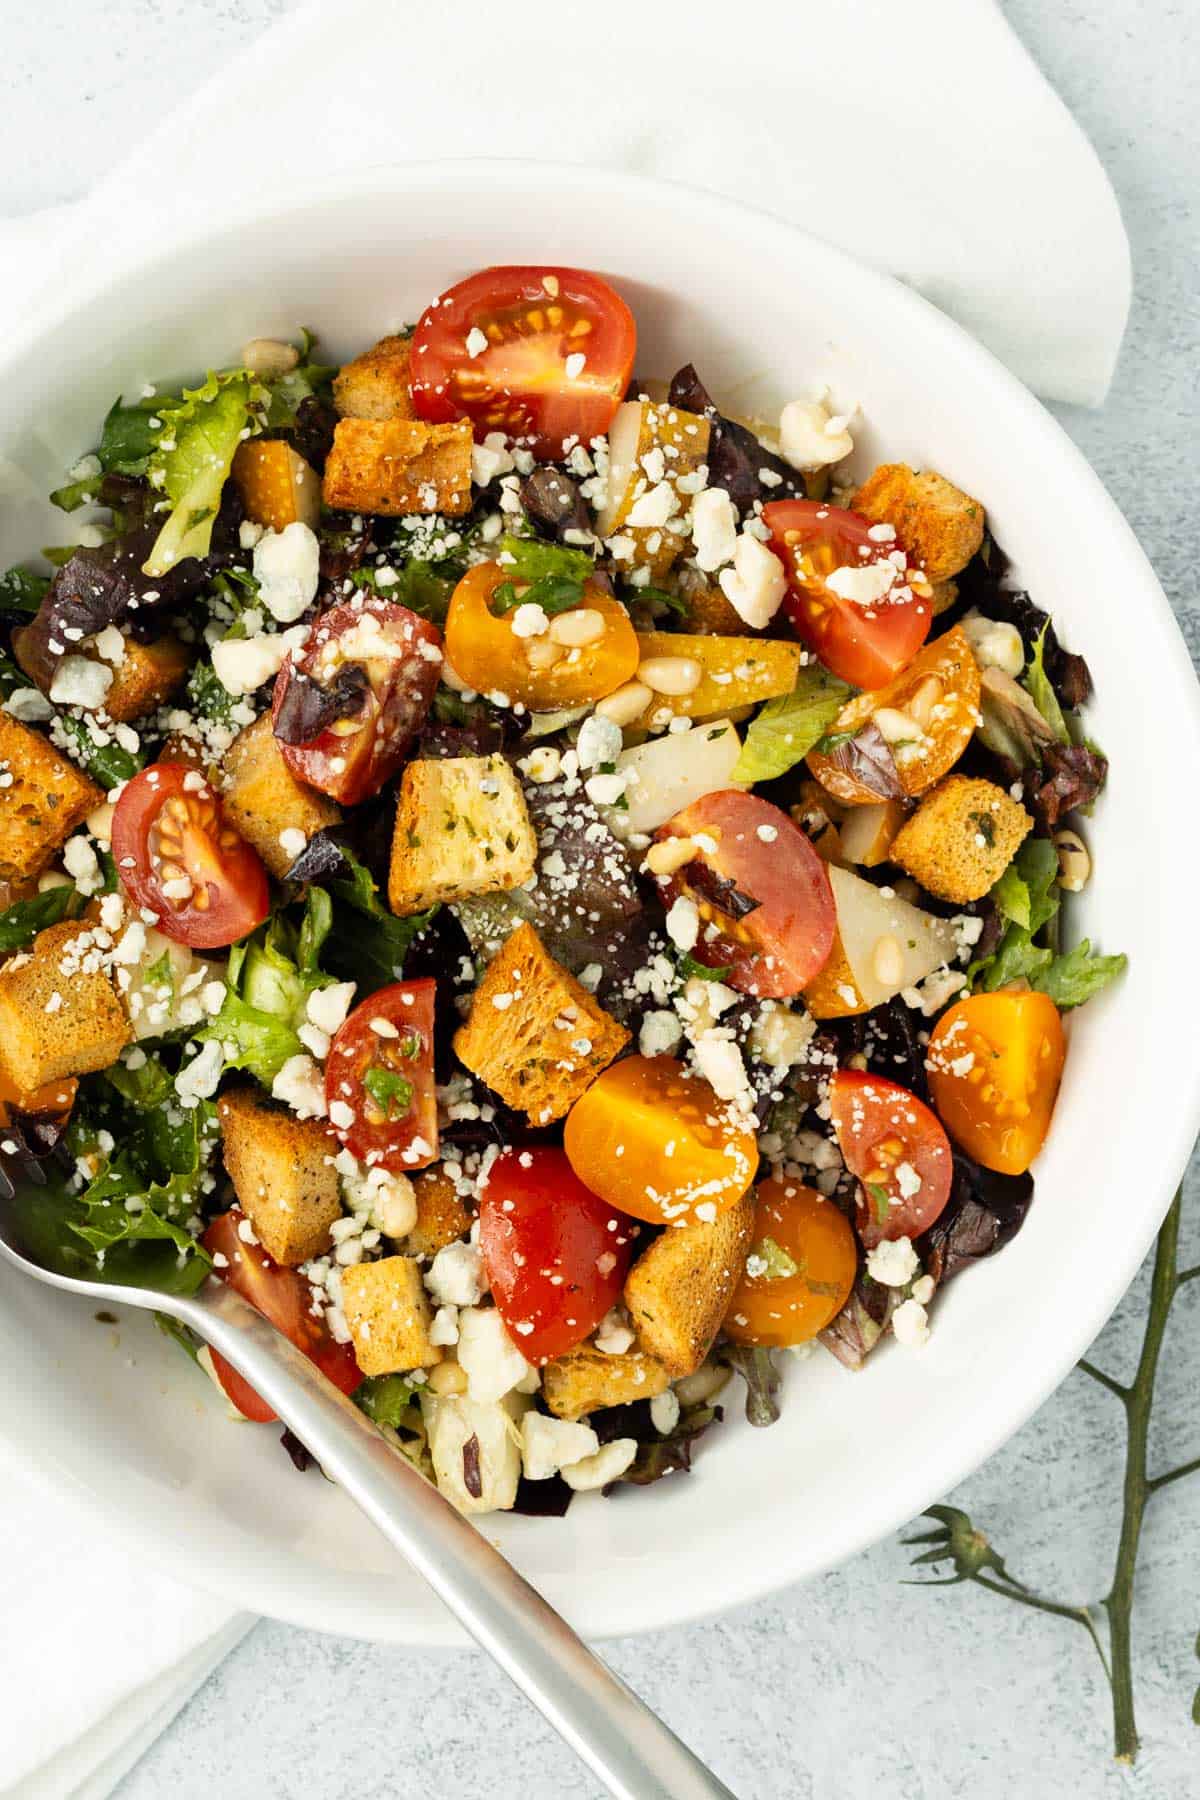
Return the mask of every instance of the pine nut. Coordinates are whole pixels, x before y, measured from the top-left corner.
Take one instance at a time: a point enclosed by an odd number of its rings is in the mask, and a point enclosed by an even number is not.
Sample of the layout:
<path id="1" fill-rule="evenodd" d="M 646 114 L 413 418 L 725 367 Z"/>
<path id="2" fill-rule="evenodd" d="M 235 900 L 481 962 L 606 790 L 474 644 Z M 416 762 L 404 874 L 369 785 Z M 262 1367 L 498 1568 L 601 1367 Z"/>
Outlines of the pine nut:
<path id="1" fill-rule="evenodd" d="M 599 701 L 594 708 L 596 713 L 623 727 L 632 724 L 641 717 L 652 698 L 652 691 L 646 684 L 632 679 Z"/>
<path id="2" fill-rule="evenodd" d="M 1059 864 L 1058 885 L 1067 892 L 1081 892 L 1091 875 L 1091 860 L 1088 850 L 1077 833 L 1070 829 L 1062 829 L 1052 838 Z"/>
<path id="3" fill-rule="evenodd" d="M 284 375 L 299 366 L 299 351 L 293 346 L 280 341 L 267 338 L 255 338 L 246 343 L 242 351 L 242 362 L 244 367 L 259 375 L 268 377 Z"/>
<path id="4" fill-rule="evenodd" d="M 907 714 L 923 731 L 927 728 L 935 706 L 942 700 L 944 691 L 942 682 L 935 676 L 930 676 L 923 681 L 907 702 Z"/>
<path id="5" fill-rule="evenodd" d="M 87 828 L 92 837 L 100 841 L 107 842 L 111 841 L 112 824 L 115 808 L 112 803 L 105 802 L 88 815 L 86 821 Z"/>
<path id="6" fill-rule="evenodd" d="M 403 1173 L 393 1173 L 379 1189 L 373 1205 L 373 1210 L 378 1228 L 391 1239 L 403 1239 L 416 1227 L 418 1215 L 418 1202 L 413 1182 Z"/>
<path id="7" fill-rule="evenodd" d="M 444 1361 L 435 1365 L 428 1371 L 427 1386 L 435 1394 L 443 1397 L 461 1394 L 467 1390 L 467 1378 L 459 1363 L 452 1361 Z"/>
<path id="8" fill-rule="evenodd" d="M 645 855 L 644 866 L 649 873 L 658 876 L 669 876 L 693 860 L 697 853 L 697 847 L 691 837 L 672 837 L 653 843 Z"/>
<path id="9" fill-rule="evenodd" d="M 554 643 L 571 648 L 582 647 L 597 641 L 605 635 L 606 625 L 603 614 L 595 608 L 584 607 L 565 612 L 552 618 L 549 627 L 549 636 Z"/>
<path id="10" fill-rule="evenodd" d="M 547 636 L 524 640 L 525 658 L 531 670 L 538 671 L 545 671 L 556 665 L 566 654 L 565 648 Z"/>
<path id="11" fill-rule="evenodd" d="M 902 950 L 898 938 L 891 934 L 884 934 L 875 942 L 872 958 L 872 970 L 877 980 L 885 986 L 898 987 L 903 978 L 904 967 Z"/>
<path id="12" fill-rule="evenodd" d="M 920 725 L 905 712 L 889 707 L 880 707 L 871 714 L 871 718 L 885 740 L 891 745 L 920 738 L 923 734 Z"/>
<path id="13" fill-rule="evenodd" d="M 702 665 L 697 659 L 685 656 L 658 656 L 646 659 L 639 666 L 636 678 L 657 693 L 675 697 L 693 693 L 700 685 L 703 675 Z"/>

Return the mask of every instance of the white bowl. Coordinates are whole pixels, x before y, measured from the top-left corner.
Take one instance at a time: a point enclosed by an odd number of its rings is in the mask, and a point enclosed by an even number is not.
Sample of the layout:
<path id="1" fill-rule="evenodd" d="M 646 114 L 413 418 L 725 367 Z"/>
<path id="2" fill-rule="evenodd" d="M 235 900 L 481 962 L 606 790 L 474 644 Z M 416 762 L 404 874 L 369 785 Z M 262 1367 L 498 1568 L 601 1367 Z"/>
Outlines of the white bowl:
<path id="1" fill-rule="evenodd" d="M 576 1504 L 563 1522 L 494 1517 L 484 1526 L 567 1617 L 594 1636 L 641 1630 L 720 1610 L 824 1569 L 890 1532 L 963 1479 L 1034 1411 L 1096 1335 L 1138 1267 L 1184 1167 L 1200 1118 L 1200 1075 L 1191 1037 L 1200 995 L 1194 919 L 1200 872 L 1184 799 L 1200 763 L 1200 704 L 1183 642 L 1153 572 L 1099 481 L 1051 418 L 989 354 L 913 293 L 781 222 L 704 194 L 616 175 L 530 165 L 454 163 L 375 171 L 271 204 L 73 297 L 67 314 L 38 320 L 0 367 L 0 568 L 65 533 L 42 497 L 93 440 L 113 395 L 234 359 L 244 339 L 314 326 L 332 358 L 355 352 L 419 311 L 444 286 L 484 264 L 542 259 L 603 270 L 632 303 L 640 330 L 639 372 L 663 376 L 693 358 L 713 392 L 737 410 L 767 410 L 822 379 L 866 415 L 858 452 L 865 468 L 884 455 L 940 469 L 981 498 L 1025 585 L 1092 665 L 1097 692 L 1088 727 L 1112 758 L 1108 790 L 1089 827 L 1096 877 L 1072 912 L 1072 930 L 1131 955 L 1126 978 L 1072 1021 L 1066 1077 L 1028 1221 L 1015 1243 L 939 1296 L 930 1346 L 918 1354 L 889 1345 L 856 1377 L 823 1354 L 789 1366 L 782 1422 L 757 1432 L 741 1420 L 738 1383 L 691 1476 Z M 332 1486 L 290 1470 L 273 1430 L 230 1425 L 207 1384 L 144 1316 L 108 1328 L 83 1304 L 0 1272 L 0 1444 L 85 1497 L 99 1532 L 121 1532 L 188 1583 L 205 1585 L 240 1605 L 317 1628 L 412 1645 L 458 1641 L 439 1605 Z"/>

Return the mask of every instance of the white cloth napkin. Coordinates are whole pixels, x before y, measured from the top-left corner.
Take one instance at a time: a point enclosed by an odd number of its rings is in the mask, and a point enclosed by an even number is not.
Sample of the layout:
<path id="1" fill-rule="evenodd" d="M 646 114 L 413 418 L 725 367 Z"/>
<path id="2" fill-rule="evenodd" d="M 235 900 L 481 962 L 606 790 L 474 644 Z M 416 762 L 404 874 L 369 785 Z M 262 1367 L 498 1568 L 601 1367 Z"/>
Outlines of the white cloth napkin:
<path id="1" fill-rule="evenodd" d="M 319 0 L 272 29 L 164 123 L 80 206 L 0 225 L 0 320 L 22 317 L 51 279 L 59 296 L 74 278 L 57 261 L 69 230 L 73 266 L 94 273 L 219 215 L 222 197 L 304 185 L 306 175 L 383 162 L 473 156 L 544 158 L 637 170 L 729 194 L 789 218 L 912 283 L 976 334 L 1034 388 L 1051 398 L 1099 404 L 1110 381 L 1131 294 L 1128 247 L 1111 187 L 1081 133 L 988 0 L 762 0 L 741 8 L 722 0 L 653 5 L 644 0 L 497 9 L 487 0 L 389 6 L 374 0 Z M 48 1495 L 14 1473 L 0 1488 L 0 1541 L 5 1545 L 0 1673 L 0 1792 L 41 1800 L 102 1800 L 251 1621 L 155 1573 L 142 1556 L 104 1541 L 74 1503 Z M 529 221 L 529 255 L 537 254 L 536 220 Z"/>

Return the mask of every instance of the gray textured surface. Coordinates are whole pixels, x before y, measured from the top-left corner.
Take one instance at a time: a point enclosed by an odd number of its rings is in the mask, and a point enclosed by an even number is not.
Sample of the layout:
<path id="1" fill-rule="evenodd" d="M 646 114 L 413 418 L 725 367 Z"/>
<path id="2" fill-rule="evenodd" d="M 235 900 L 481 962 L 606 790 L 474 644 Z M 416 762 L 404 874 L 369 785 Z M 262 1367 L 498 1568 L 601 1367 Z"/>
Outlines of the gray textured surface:
<path id="1" fill-rule="evenodd" d="M 1136 1669 L 1144 1753 L 1132 1775 L 1109 1762 L 1108 1700 L 1093 1653 L 1080 1631 L 964 1589 L 924 1594 L 904 1586 L 905 1552 L 891 1541 L 820 1581 L 716 1622 L 615 1645 L 613 1662 L 747 1800 L 807 1800 L 808 1795 L 899 1800 L 1135 1794 L 1169 1800 L 1200 1792 L 1200 1740 L 1188 1717 L 1200 1670 L 1194 1651 L 1199 1615 L 1200 1482 L 1156 1500 L 1145 1538 L 1136 1625 Z M 1200 159 L 1193 86 L 1200 36 L 1195 7 L 1170 0 L 1106 0 L 1106 5 L 1007 0 L 1007 13 L 1094 141 L 1114 180 L 1133 239 L 1137 299 L 1115 387 L 1102 413 L 1059 412 L 1134 525 L 1200 652 L 1200 618 L 1192 575 L 1200 545 L 1193 510 L 1200 316 L 1196 303 Z M 214 1677 L 120 1788 L 120 1800 L 295 1796 L 537 1800 L 592 1800 L 595 1789 L 487 1664 L 473 1654 L 413 1655 L 262 1623 Z M 279 0 L 110 0 L 101 14 L 84 0 L 43 0 L 34 10 L 5 6 L 6 58 L 0 73 L 0 211 L 21 212 L 80 193 L 155 117 L 289 6 Z M 1076 1374 L 1011 1443 L 952 1497 L 990 1531 L 1022 1578 L 1067 1598 L 1096 1597 L 1104 1590 L 1117 1530 L 1121 1439 L 1116 1403 Z M 1195 1346 L 1200 1286 L 1181 1298 L 1161 1381 L 1152 1449 L 1162 1463 L 1196 1453 Z M 1129 1372 L 1139 1344 L 1147 1284 L 1144 1270 L 1093 1353 L 1117 1375 Z M 1200 1254 L 1199 1232 L 1187 1227 L 1187 1261 Z"/>

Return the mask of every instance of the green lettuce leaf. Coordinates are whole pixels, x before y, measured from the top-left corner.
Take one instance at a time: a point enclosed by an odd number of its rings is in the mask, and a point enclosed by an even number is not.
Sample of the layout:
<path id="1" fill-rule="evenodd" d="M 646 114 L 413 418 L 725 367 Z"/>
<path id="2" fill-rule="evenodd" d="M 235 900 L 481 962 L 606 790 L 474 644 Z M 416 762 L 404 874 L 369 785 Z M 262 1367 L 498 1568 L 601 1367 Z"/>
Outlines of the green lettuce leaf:
<path id="1" fill-rule="evenodd" d="M 398 1428 L 403 1422 L 408 1409 L 416 1397 L 416 1390 L 404 1377 L 398 1374 L 366 1378 L 354 1394 L 355 1403 L 378 1425 Z"/>
<path id="2" fill-rule="evenodd" d="M 340 978 L 357 981 L 359 998 L 400 978 L 411 942 L 430 924 L 438 908 L 403 918 L 395 916 L 381 901 L 377 884 L 368 869 L 344 846 L 339 846 L 350 874 L 326 879 L 321 884 L 335 901 L 335 928 L 325 947 L 325 962 Z M 354 917 L 337 916 L 342 909 L 349 909 Z"/>
<path id="3" fill-rule="evenodd" d="M 196 1034 L 199 1041 L 218 1040 L 226 1047 L 225 1070 L 245 1069 L 269 1090 L 279 1072 L 288 1060 L 303 1053 L 304 1047 L 292 1026 L 277 1015 L 250 1005 L 231 989 L 227 989 L 222 1008 L 211 1022 Z"/>
<path id="4" fill-rule="evenodd" d="M 1071 950 L 1054 957 L 1031 984 L 1050 997 L 1062 1011 L 1083 1004 L 1124 972 L 1128 959 L 1124 954 L 1100 955 L 1092 952 L 1089 940 L 1084 939 Z"/>
<path id="5" fill-rule="evenodd" d="M 66 919 L 78 917 L 85 904 L 84 897 L 71 885 L 63 885 L 15 903 L 0 913 L 0 955 L 26 948 L 41 931 Z"/>
<path id="6" fill-rule="evenodd" d="M 520 537 L 508 532 L 500 541 L 497 560 L 515 582 L 534 583 L 547 578 L 566 578 L 582 583 L 592 576 L 595 566 L 593 558 L 584 550 L 549 542 L 535 537 Z"/>
<path id="7" fill-rule="evenodd" d="M 50 585 L 49 578 L 34 573 L 18 565 L 0 576 L 0 612 L 25 616 L 31 616 L 36 613 Z"/>
<path id="8" fill-rule="evenodd" d="M 815 662 L 801 667 L 793 693 L 765 702 L 750 725 L 731 780 L 748 784 L 778 778 L 805 757 L 826 733 L 854 691 Z"/>
<path id="9" fill-rule="evenodd" d="M 1072 738 L 1062 708 L 1046 673 L 1044 665 L 1044 656 L 1046 637 L 1050 623 L 1048 619 L 1035 643 L 1033 653 L 1022 679 L 1022 683 L 1042 716 L 1061 743 L 1070 745 Z"/>
<path id="10" fill-rule="evenodd" d="M 183 399 L 161 408 L 162 431 L 157 435 L 147 468 L 149 482 L 170 501 L 171 509 L 143 569 L 151 577 L 162 576 L 185 558 L 206 556 L 223 488 L 240 441 L 260 430 L 269 397 L 266 388 L 246 369 L 220 374 L 211 371 L 202 387 L 184 391 Z"/>
<path id="11" fill-rule="evenodd" d="M 1062 900 L 1057 886 L 1058 860 L 1052 841 L 1044 838 L 1027 839 L 991 891 L 991 897 L 1004 919 L 1031 933 L 1036 932 L 1056 914 Z"/>
<path id="12" fill-rule="evenodd" d="M 351 578 L 356 587 L 366 587 L 379 594 L 381 598 L 402 606 L 438 624 L 444 623 L 457 577 L 443 575 L 436 564 L 421 558 L 413 557 L 391 566 L 396 578 L 393 582 L 379 581 L 380 569 L 373 567 L 356 570 Z"/>

